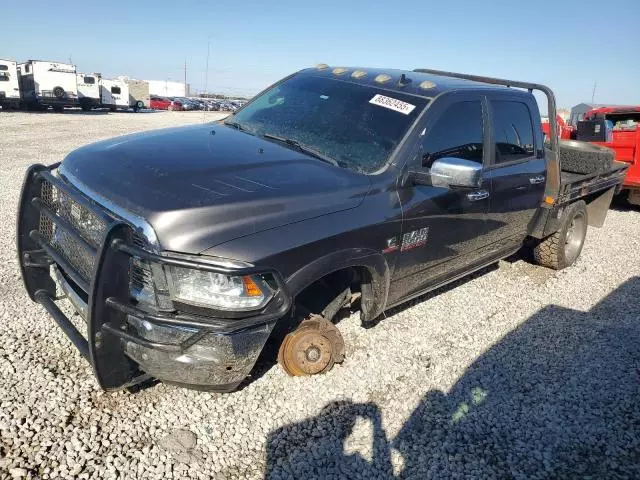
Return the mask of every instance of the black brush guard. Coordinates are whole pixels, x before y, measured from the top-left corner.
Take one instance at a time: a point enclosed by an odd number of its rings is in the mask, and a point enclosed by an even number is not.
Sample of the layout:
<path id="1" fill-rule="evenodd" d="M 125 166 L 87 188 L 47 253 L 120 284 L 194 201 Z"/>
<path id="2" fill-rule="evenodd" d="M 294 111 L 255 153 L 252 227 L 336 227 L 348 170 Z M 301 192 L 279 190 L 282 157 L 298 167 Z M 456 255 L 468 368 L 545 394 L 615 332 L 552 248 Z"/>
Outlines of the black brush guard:
<path id="1" fill-rule="evenodd" d="M 125 342 L 131 342 L 148 349 L 161 352 L 182 352 L 197 342 L 207 333 L 235 334 L 272 322 L 285 315 L 291 305 L 291 299 L 278 273 L 253 268 L 235 269 L 155 254 L 133 244 L 134 229 L 128 224 L 115 218 L 81 195 L 51 173 L 59 164 L 50 166 L 32 165 L 27 172 L 22 190 L 17 221 L 17 245 L 20 267 L 25 287 L 31 299 L 44 307 L 83 356 L 91 363 L 98 383 L 105 390 L 117 390 L 148 380 L 152 376 L 140 370 L 139 365 L 125 354 Z M 262 311 L 245 318 L 207 317 L 182 313 L 149 312 L 138 307 L 130 300 L 130 257 L 183 267 L 237 275 L 271 272 L 279 287 L 274 297 Z M 100 247 L 94 248 L 64 219 L 48 208 L 40 198 L 43 181 L 47 181 L 107 223 L 108 228 Z M 81 276 L 65 257 L 49 243 L 39 230 L 41 215 L 45 215 L 94 255 L 94 271 L 90 282 Z M 88 310 L 86 339 L 56 304 L 56 284 L 50 274 L 52 264 L 62 270 L 67 278 L 86 294 Z M 198 330 L 179 344 L 151 341 L 139 335 L 128 326 L 127 315 L 132 315 L 156 325 L 165 326 L 192 327 Z"/>

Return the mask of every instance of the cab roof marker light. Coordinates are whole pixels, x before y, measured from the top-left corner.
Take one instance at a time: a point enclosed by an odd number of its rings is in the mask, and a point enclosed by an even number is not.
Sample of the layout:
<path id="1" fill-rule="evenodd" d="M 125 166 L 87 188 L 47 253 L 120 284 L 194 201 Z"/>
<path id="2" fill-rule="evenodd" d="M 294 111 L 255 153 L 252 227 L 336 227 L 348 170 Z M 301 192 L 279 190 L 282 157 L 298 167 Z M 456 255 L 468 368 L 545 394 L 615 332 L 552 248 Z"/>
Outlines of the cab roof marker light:
<path id="1" fill-rule="evenodd" d="M 352 77 L 357 79 L 362 78 L 367 76 L 367 72 L 362 70 L 355 70 L 351 75 Z"/>
<path id="2" fill-rule="evenodd" d="M 318 64 L 314 67 L 318 70 L 324 70 L 329 68 L 329 65 L 322 63 Z"/>
<path id="3" fill-rule="evenodd" d="M 378 83 L 385 83 L 391 80 L 391 76 L 386 74 L 380 74 L 375 77 L 374 81 Z"/>
<path id="4" fill-rule="evenodd" d="M 349 70 L 346 68 L 340 67 L 332 69 L 332 73 L 335 75 L 341 75 L 347 72 Z"/>
<path id="5" fill-rule="evenodd" d="M 435 88 L 436 86 L 437 85 L 433 82 L 427 80 L 420 83 L 420 85 L 419 85 L 421 89 L 426 89 L 424 90 Z"/>

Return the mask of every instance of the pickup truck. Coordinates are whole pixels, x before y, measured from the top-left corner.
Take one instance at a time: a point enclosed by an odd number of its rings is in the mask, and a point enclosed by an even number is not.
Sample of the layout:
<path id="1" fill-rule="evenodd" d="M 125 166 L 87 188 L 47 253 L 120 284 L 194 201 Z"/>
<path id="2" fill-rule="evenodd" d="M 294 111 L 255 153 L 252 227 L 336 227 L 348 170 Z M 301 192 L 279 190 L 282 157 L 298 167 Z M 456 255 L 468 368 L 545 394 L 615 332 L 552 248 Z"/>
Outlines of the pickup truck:
<path id="1" fill-rule="evenodd" d="M 308 375 L 325 372 L 344 357 L 344 341 L 334 322 L 341 308 L 359 309 L 364 326 L 371 325 L 384 311 L 513 254 L 526 244 L 540 265 L 557 269 L 569 267 L 581 253 L 588 225 L 602 227 L 613 194 L 619 189 L 627 166 L 614 162 L 592 173 L 563 171 L 556 124 L 551 121 L 548 145 L 544 143 L 538 107 L 532 92 L 535 88 L 547 95 L 549 119 L 557 117 L 552 90 L 542 85 L 430 70 L 402 71 L 319 66 L 294 73 L 270 87 L 232 115 L 219 122 L 134 134 L 82 147 L 52 166 L 34 165 L 26 172 L 18 213 L 17 248 L 25 287 L 32 300 L 41 304 L 93 367 L 98 383 L 105 391 L 128 387 L 153 378 L 191 388 L 232 391 L 249 376 L 261 351 L 271 351 L 289 375 Z M 66 297 L 85 320 L 86 336 L 81 333 L 55 302 Z M 574 158 L 581 147 L 569 146 Z"/>

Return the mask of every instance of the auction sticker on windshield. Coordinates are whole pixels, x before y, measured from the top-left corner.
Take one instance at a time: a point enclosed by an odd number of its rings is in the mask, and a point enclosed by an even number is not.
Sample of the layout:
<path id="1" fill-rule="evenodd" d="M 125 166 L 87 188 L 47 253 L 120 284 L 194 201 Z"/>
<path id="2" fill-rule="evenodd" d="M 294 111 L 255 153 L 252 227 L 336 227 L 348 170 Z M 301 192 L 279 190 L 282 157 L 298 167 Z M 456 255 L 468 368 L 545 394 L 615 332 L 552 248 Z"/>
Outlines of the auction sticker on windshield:
<path id="1" fill-rule="evenodd" d="M 415 105 L 398 100 L 393 98 L 378 94 L 376 94 L 369 102 L 369 103 L 393 110 L 407 115 L 412 112 L 415 107 Z"/>

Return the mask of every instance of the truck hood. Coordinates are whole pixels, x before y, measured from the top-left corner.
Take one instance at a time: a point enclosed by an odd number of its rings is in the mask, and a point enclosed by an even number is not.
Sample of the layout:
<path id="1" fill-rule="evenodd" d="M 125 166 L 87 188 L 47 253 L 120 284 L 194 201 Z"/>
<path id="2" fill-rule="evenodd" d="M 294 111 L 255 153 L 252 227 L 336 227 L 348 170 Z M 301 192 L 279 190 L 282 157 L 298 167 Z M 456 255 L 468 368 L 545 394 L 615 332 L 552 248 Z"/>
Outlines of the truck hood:
<path id="1" fill-rule="evenodd" d="M 367 176 L 334 166 L 271 142 L 219 124 L 205 124 L 149 132 L 119 137 L 83 147 L 69 154 L 64 160 L 59 171 L 61 176 L 100 203 L 108 200 L 106 208 L 125 211 L 143 219 L 154 229 L 160 249 L 196 254 L 221 243 L 268 229 L 359 206 L 372 184 Z"/>

